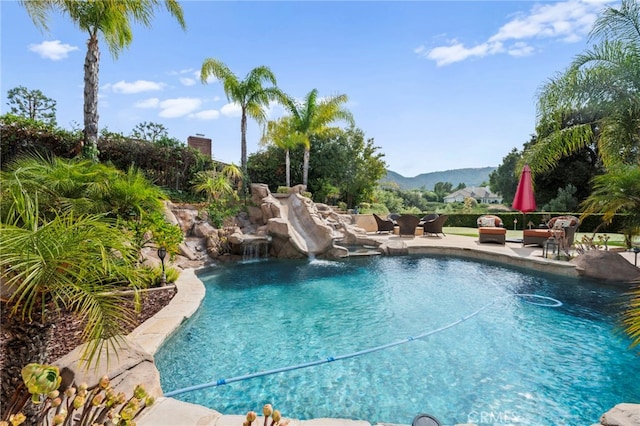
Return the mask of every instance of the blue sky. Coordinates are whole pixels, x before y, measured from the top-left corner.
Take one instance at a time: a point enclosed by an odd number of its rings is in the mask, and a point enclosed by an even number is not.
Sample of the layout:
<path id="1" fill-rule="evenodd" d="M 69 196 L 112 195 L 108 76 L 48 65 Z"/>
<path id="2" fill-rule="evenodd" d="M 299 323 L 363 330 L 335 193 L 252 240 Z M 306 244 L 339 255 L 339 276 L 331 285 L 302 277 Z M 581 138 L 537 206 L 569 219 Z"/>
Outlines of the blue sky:
<path id="1" fill-rule="evenodd" d="M 484 1 L 338 2 L 279 1 L 243 2 L 186 1 L 182 3 L 188 30 L 184 31 L 164 9 L 158 11 L 151 28 L 134 27 L 134 42 L 115 59 L 101 42 L 99 110 L 101 127 L 128 135 L 137 124 L 146 121 L 160 123 L 167 127 L 170 135 L 186 142 L 186 137 L 200 133 L 213 140 L 213 158 L 227 162 L 240 163 L 240 121 L 238 108 L 227 100 L 219 82 L 200 83 L 199 70 L 206 57 L 223 61 L 241 79 L 254 67 L 266 65 L 275 73 L 280 89 L 299 99 L 316 87 L 321 97 L 346 93 L 357 126 L 379 146 L 389 169 L 408 177 L 422 173 L 468 167 L 497 166 L 513 147 L 520 149 L 535 131 L 537 91 L 549 79 L 566 68 L 575 56 L 589 47 L 587 35 L 599 11 L 608 3 L 603 0 L 545 2 L 517 1 Z M 39 90 L 57 102 L 57 119 L 61 128 L 82 127 L 83 93 L 83 68 L 87 36 L 60 14 L 51 14 L 48 33 L 39 31 L 19 3 L 0 0 L 2 114 L 8 111 L 6 92 L 17 85 Z M 248 153 L 258 151 L 261 128 L 250 121 L 248 131 Z M 283 114 L 283 109 L 275 104 L 269 111 L 273 119 Z"/>

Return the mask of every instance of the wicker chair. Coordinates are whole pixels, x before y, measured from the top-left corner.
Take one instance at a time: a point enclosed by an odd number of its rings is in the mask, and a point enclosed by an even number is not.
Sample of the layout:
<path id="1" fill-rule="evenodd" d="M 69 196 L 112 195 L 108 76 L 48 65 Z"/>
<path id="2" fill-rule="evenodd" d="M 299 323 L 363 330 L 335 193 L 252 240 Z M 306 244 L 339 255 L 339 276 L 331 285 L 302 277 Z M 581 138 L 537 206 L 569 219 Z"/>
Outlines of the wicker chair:
<path id="1" fill-rule="evenodd" d="M 413 215 L 403 214 L 396 221 L 396 223 L 399 227 L 399 234 L 400 236 L 404 235 L 408 235 L 415 236 L 415 231 L 420 221 L 418 217 Z"/>
<path id="2" fill-rule="evenodd" d="M 548 228 L 544 229 L 525 229 L 523 232 L 523 246 L 530 245 L 537 245 L 541 247 L 543 246 L 545 241 L 554 236 L 554 229 L 556 222 L 560 220 L 563 221 L 563 226 L 566 222 L 567 226 L 557 227 L 560 229 L 564 230 L 565 243 L 567 247 L 573 245 L 575 233 L 579 225 L 579 219 L 574 216 L 558 216 L 558 217 L 551 218 L 547 224 Z"/>
<path id="3" fill-rule="evenodd" d="M 391 232 L 391 234 L 394 230 L 395 223 L 394 222 L 390 220 L 384 219 L 375 214 L 373 214 L 373 216 L 376 222 L 377 226 L 377 233 L 386 232 Z"/>
<path id="4" fill-rule="evenodd" d="M 498 216 L 492 215 L 484 215 L 477 219 L 479 238 L 479 243 L 486 243 L 491 242 L 504 245 L 506 242 L 506 230 L 503 226 L 503 221 Z"/>
<path id="5" fill-rule="evenodd" d="M 441 232 L 443 236 L 447 236 L 443 231 L 443 227 L 448 218 L 448 215 L 441 215 L 431 220 L 426 220 L 422 225 L 424 231 L 424 235 L 431 234 L 435 234 L 436 236 Z"/>

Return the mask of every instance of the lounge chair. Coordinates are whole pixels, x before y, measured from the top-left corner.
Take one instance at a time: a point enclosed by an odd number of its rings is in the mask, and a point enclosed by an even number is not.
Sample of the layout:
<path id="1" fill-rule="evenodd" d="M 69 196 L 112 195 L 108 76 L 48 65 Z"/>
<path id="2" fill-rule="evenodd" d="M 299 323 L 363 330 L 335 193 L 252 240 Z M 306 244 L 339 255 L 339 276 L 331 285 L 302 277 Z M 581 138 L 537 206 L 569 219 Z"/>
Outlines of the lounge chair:
<path id="1" fill-rule="evenodd" d="M 558 216 L 558 217 L 551 218 L 547 224 L 548 228 L 526 229 L 523 232 L 523 246 L 530 245 L 536 245 L 543 247 L 545 241 L 554 236 L 554 228 L 560 230 L 564 230 L 565 245 L 568 247 L 573 245 L 575 233 L 579 225 L 579 219 L 574 216 Z"/>
<path id="2" fill-rule="evenodd" d="M 432 416 L 428 414 L 419 414 L 414 418 L 412 422 L 412 426 L 441 426 L 441 424 L 439 420 L 433 416 Z"/>
<path id="3" fill-rule="evenodd" d="M 377 233 L 385 232 L 389 232 L 393 233 L 395 224 L 394 222 L 390 220 L 384 219 L 375 214 L 373 214 L 373 216 L 376 222 L 377 226 Z"/>
<path id="4" fill-rule="evenodd" d="M 506 230 L 503 226 L 503 221 L 498 216 L 492 215 L 485 215 L 478 218 L 477 221 L 479 237 L 479 243 L 486 243 L 491 242 L 504 245 L 506 241 Z"/>
<path id="5" fill-rule="evenodd" d="M 400 236 L 404 235 L 408 235 L 415 236 L 416 227 L 418 227 L 420 220 L 417 216 L 406 214 L 402 214 L 396 221 L 396 223 L 399 227 L 399 234 Z"/>
<path id="6" fill-rule="evenodd" d="M 448 218 L 448 215 L 441 215 L 431 220 L 427 220 L 422 224 L 424 231 L 424 235 L 429 234 L 435 234 L 436 236 L 441 232 L 443 236 L 447 236 L 443 231 L 443 227 Z"/>

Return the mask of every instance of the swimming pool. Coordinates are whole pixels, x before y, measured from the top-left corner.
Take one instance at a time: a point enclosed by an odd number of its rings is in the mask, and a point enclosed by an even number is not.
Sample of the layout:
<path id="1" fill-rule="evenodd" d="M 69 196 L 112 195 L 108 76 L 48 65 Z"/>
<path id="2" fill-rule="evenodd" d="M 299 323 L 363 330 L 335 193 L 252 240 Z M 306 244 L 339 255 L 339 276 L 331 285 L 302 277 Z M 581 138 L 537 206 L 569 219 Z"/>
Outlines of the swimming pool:
<path id="1" fill-rule="evenodd" d="M 519 270 L 454 258 L 405 256 L 350 259 L 346 261 L 269 261 L 218 268 L 199 275 L 208 290 L 201 308 L 155 355 L 165 392 L 226 378 L 338 356 L 397 341 L 446 326 L 481 309 L 480 313 L 457 325 L 427 337 L 362 356 L 177 395 L 178 399 L 207 406 L 226 414 L 241 414 L 270 402 L 286 416 L 300 419 L 333 417 L 408 424 L 418 412 L 430 412 L 446 424 L 462 423 L 532 425 L 592 425 L 601 414 L 619 402 L 639 402 L 638 358 L 616 324 L 623 293 L 619 288 L 554 276 L 534 275 Z M 533 293 L 562 301 L 560 308 L 533 305 L 520 298 L 507 296 L 518 293 Z"/>

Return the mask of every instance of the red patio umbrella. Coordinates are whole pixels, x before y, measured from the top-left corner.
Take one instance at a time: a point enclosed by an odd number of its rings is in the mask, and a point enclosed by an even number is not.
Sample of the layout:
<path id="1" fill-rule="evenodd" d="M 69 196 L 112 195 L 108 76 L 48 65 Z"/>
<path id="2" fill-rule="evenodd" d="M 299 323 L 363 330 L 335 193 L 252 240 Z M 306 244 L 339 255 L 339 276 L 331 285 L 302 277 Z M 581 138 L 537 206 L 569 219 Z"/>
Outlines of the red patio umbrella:
<path id="1" fill-rule="evenodd" d="M 532 182 L 531 171 L 528 165 L 525 165 L 522 171 L 515 195 L 512 205 L 513 208 L 522 212 L 526 218 L 526 213 L 531 212 L 536 210 L 536 205 Z M 523 222 L 523 229 L 526 226 Z"/>

